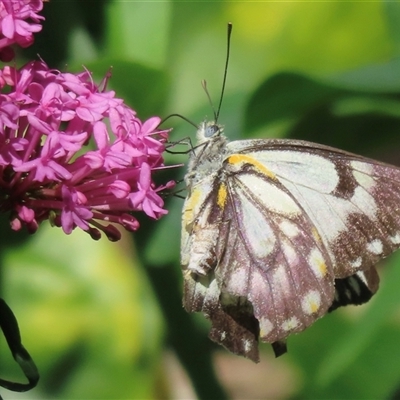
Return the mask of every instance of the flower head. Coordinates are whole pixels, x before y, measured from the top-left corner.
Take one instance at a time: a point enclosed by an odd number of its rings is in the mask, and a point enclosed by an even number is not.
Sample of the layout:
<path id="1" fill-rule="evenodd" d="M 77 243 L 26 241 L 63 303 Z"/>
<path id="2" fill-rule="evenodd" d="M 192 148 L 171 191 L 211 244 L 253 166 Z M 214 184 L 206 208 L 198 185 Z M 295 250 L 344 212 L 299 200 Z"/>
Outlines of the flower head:
<path id="1" fill-rule="evenodd" d="M 44 17 L 38 14 L 43 8 L 43 0 L 0 0 L 0 59 L 3 61 L 8 61 L 13 58 L 14 54 L 10 47 L 11 45 L 16 44 L 24 48 L 29 46 L 34 42 L 33 34 L 37 32 L 41 31 L 42 27 L 40 21 L 44 20 Z"/>
<path id="2" fill-rule="evenodd" d="M 25 225 L 29 231 L 34 232 L 42 220 L 49 219 L 68 234 L 77 226 L 95 238 L 100 238 L 100 231 L 104 231 L 111 240 L 118 240 L 120 235 L 113 225 L 102 225 L 101 222 L 120 224 L 129 230 L 136 230 L 140 225 L 131 212 L 141 211 L 156 220 L 166 213 L 159 191 L 174 186 L 174 181 L 157 187 L 153 180 L 153 172 L 164 167 L 162 155 L 168 132 L 156 130 L 160 120 L 157 116 L 143 122 L 137 118 L 136 113 L 111 91 L 103 90 L 92 82 L 90 73 L 86 71 L 79 74 L 64 73 L 49 69 L 44 62 L 31 62 L 18 70 L 7 66 L 0 70 L 0 83 L 4 93 L 0 94 L 0 210 L 4 212 L 11 211 L 11 227 L 16 230 Z"/>

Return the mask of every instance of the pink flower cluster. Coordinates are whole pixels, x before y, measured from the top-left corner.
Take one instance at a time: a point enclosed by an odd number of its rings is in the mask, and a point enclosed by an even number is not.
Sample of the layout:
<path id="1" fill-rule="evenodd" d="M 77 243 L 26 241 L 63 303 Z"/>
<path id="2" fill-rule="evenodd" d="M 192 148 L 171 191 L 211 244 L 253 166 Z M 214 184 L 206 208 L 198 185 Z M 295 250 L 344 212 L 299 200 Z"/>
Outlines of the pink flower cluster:
<path id="1" fill-rule="evenodd" d="M 172 181 L 158 188 L 152 180 L 153 171 L 164 168 L 162 155 L 168 132 L 156 130 L 160 120 L 157 116 L 141 123 L 135 112 L 124 104 L 123 100 L 116 98 L 114 92 L 105 90 L 106 78 L 100 86 L 95 85 L 89 72 L 74 74 L 50 70 L 44 62 L 29 62 L 19 70 L 6 66 L 0 72 L 0 211 L 11 211 L 11 226 L 16 231 L 25 225 L 31 233 L 36 231 L 39 223 L 46 219 L 59 226 L 68 234 L 77 226 L 97 240 L 104 231 L 110 240 L 118 240 L 121 233 L 111 223 L 116 223 L 132 231 L 140 227 L 132 212 L 142 211 L 155 220 L 166 213 L 160 191 L 175 185 Z"/>
<path id="2" fill-rule="evenodd" d="M 12 59 L 15 54 L 9 46 L 16 44 L 24 48 L 30 46 L 34 40 L 33 34 L 37 32 L 41 31 L 42 27 L 39 22 L 45 19 L 38 14 L 43 8 L 43 0 L 4 0 L 0 2 L 0 59 L 3 61 L 8 61 Z"/>

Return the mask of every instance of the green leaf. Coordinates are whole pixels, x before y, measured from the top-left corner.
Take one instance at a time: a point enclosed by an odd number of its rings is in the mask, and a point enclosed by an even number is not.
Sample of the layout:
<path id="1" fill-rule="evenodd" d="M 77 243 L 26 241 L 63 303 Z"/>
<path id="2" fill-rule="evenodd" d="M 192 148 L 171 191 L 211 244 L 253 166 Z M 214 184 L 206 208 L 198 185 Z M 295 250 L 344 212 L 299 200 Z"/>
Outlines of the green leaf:
<path id="1" fill-rule="evenodd" d="M 387 22 L 387 24 L 391 37 L 394 46 L 394 50 L 399 57 L 400 53 L 400 4 L 396 1 L 390 1 L 386 0 L 384 3 L 384 10 Z"/>
<path id="2" fill-rule="evenodd" d="M 358 84 L 359 88 L 355 89 L 354 84 L 346 86 L 347 79 L 331 79 L 325 81 L 313 79 L 302 75 L 290 73 L 280 73 L 266 80 L 255 92 L 251 98 L 246 110 L 245 122 L 247 130 L 267 131 L 279 122 L 286 128 L 285 135 L 295 139 L 299 139 L 322 143 L 367 155 L 370 148 L 376 153 L 370 152 L 371 156 L 379 157 L 379 149 L 382 153 L 385 146 L 392 148 L 395 142 L 400 143 L 398 133 L 400 129 L 400 105 L 399 94 L 393 91 L 387 92 L 384 79 L 380 87 L 376 82 L 374 88 L 367 88 L 360 83 L 367 78 L 360 79 Z M 379 134 L 379 145 L 377 145 L 377 134 Z"/>
<path id="3" fill-rule="evenodd" d="M 340 95 L 342 91 L 337 88 L 323 84 L 305 76 L 292 73 L 280 73 L 273 76 L 260 85 L 251 98 L 247 105 L 245 119 L 245 128 L 249 130 L 255 130 L 279 120 L 297 118 L 301 115 L 305 114 L 321 103 L 330 101 Z"/>

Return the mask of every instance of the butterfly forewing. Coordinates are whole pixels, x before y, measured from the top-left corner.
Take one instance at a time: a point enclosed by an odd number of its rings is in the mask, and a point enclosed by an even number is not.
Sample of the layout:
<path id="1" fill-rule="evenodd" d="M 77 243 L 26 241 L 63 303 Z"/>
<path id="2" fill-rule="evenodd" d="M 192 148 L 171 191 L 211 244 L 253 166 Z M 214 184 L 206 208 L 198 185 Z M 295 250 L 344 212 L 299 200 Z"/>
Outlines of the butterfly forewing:
<path id="1" fill-rule="evenodd" d="M 400 246 L 400 172 L 398 168 L 328 147 L 306 142 L 274 140 L 269 145 L 267 141 L 257 149 L 243 149 L 243 153 L 253 155 L 267 168 L 272 170 L 280 181 L 300 203 L 315 225 L 333 261 L 335 277 L 339 278 L 351 275 L 357 271 L 367 269 Z"/>
<path id="2" fill-rule="evenodd" d="M 183 210 L 182 247 L 181 255 L 185 281 L 184 304 L 187 311 L 202 311 L 212 321 L 211 338 L 235 353 L 258 360 L 257 338 L 272 344 L 277 355 L 285 351 L 285 340 L 292 333 L 300 332 L 326 313 L 340 306 L 366 302 L 377 291 L 379 279 L 373 265 L 400 246 L 400 172 L 398 168 L 328 147 L 308 142 L 285 140 L 248 140 L 227 143 L 220 131 L 211 137 L 202 137 L 205 124 L 198 133 L 200 145 L 193 152 L 186 180 L 189 194 Z"/>

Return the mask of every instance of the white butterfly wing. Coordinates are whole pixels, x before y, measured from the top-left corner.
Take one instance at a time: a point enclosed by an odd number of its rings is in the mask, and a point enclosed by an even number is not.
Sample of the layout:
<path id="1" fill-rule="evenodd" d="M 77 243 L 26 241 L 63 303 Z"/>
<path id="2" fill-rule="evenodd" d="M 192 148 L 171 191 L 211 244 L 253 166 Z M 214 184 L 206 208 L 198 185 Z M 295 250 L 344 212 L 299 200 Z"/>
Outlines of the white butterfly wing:
<path id="1" fill-rule="evenodd" d="M 234 296 L 247 298 L 253 306 L 254 315 L 260 323 L 260 336 L 262 340 L 271 343 L 284 339 L 291 333 L 302 331 L 318 318 L 326 313 L 332 302 L 334 293 L 333 270 L 329 257 L 313 224 L 294 199 L 278 181 L 255 171 L 248 163 L 247 168 L 239 165 L 241 172 L 235 171 L 236 165 L 232 169 L 226 180 L 228 196 L 223 216 L 223 221 L 230 221 L 229 231 L 225 236 L 227 241 L 218 245 L 228 250 L 224 252 L 220 251 L 221 257 L 215 273 L 223 293 L 228 293 Z"/>
<path id="2" fill-rule="evenodd" d="M 291 333 L 300 332 L 328 311 L 346 304 L 360 304 L 368 300 L 377 289 L 379 280 L 373 266 L 379 260 L 400 246 L 400 169 L 331 148 L 306 142 L 282 140 L 253 140 L 227 143 L 227 156 L 210 175 L 196 181 L 196 185 L 191 187 L 184 209 L 182 249 L 182 264 L 185 280 L 184 306 L 189 311 L 203 311 L 212 322 L 211 338 L 236 353 L 258 360 L 257 338 L 275 345 L 276 353 L 285 352 L 276 345 L 283 342 Z"/>
<path id="3" fill-rule="evenodd" d="M 240 153 L 256 159 L 266 168 L 271 170 L 303 208 L 316 227 L 333 262 L 335 278 L 342 278 L 352 275 L 358 271 L 368 269 L 400 246 L 400 170 L 396 167 L 381 163 L 325 146 L 299 141 L 271 140 L 256 148 L 252 146 L 243 148 Z"/>

